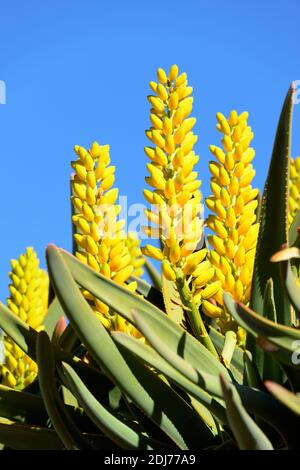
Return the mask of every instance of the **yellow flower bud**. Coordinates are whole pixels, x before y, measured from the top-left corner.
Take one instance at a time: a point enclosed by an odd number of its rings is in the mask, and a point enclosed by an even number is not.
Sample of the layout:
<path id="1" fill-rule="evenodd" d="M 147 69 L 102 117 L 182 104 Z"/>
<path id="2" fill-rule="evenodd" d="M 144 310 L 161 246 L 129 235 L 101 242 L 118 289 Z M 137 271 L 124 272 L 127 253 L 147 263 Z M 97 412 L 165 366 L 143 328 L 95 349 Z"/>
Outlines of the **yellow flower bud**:
<path id="1" fill-rule="evenodd" d="M 164 112 L 165 106 L 163 102 L 160 98 L 153 96 L 148 96 L 148 100 L 153 107 L 155 111 L 156 111 L 159 113 Z"/>
<path id="2" fill-rule="evenodd" d="M 170 281 L 174 281 L 176 280 L 176 276 L 175 273 L 170 264 L 167 260 L 163 260 L 162 263 L 162 272 L 166 279 Z"/>
<path id="3" fill-rule="evenodd" d="M 174 65 L 172 65 L 169 72 L 168 77 L 171 80 L 175 80 L 177 78 L 178 74 L 178 67 L 175 63 Z"/>
<path id="4" fill-rule="evenodd" d="M 168 101 L 168 105 L 170 110 L 175 110 L 178 106 L 179 99 L 178 96 L 177 92 L 174 91 L 170 96 Z"/>
<path id="5" fill-rule="evenodd" d="M 167 76 L 165 72 L 162 68 L 159 68 L 157 71 L 157 77 L 159 82 L 163 84 L 166 84 L 168 80 Z"/>
<path id="6" fill-rule="evenodd" d="M 166 100 L 168 97 L 168 93 L 166 89 L 162 84 L 158 84 L 157 89 L 156 87 L 156 92 L 158 96 L 162 101 L 166 101 Z"/>

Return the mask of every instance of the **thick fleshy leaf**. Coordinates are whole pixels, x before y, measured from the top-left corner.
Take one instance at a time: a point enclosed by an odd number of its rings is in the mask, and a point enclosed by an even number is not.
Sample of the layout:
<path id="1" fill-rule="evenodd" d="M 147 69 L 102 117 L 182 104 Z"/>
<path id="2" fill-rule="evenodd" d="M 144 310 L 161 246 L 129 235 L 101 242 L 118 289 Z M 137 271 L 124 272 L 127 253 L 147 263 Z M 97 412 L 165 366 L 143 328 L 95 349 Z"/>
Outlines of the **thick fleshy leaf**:
<path id="1" fill-rule="evenodd" d="M 244 356 L 245 380 L 245 384 L 258 389 L 262 389 L 263 384 L 259 373 L 255 363 L 253 360 L 252 354 L 247 350 L 245 350 Z"/>
<path id="2" fill-rule="evenodd" d="M 238 393 L 235 388 L 222 377 L 221 378 L 221 383 L 224 399 L 226 403 L 226 411 L 230 427 L 241 450 L 272 450 L 273 446 L 265 434 L 261 430 L 247 412 L 243 405 Z"/>
<path id="3" fill-rule="evenodd" d="M 230 330 L 225 333 L 225 339 L 222 351 L 220 356 L 221 360 L 228 369 L 230 368 L 231 361 L 233 356 L 237 341 L 237 337 L 235 332 Z"/>
<path id="4" fill-rule="evenodd" d="M 162 321 L 157 317 L 148 315 L 146 312 L 140 311 L 133 311 L 132 315 L 139 329 L 143 334 L 147 340 L 160 355 L 169 363 L 186 377 L 193 382 L 197 384 L 200 379 L 199 375 L 200 371 L 205 370 L 201 368 L 201 363 L 197 356 L 192 355 L 187 359 L 183 359 L 184 354 L 178 354 L 170 345 L 170 341 L 168 341 L 170 328 L 174 323 L 172 320 Z M 220 370 L 229 380 L 230 378 L 228 371 L 222 364 L 217 362 L 211 354 L 208 351 L 207 353 L 215 362 L 214 366 Z M 184 349 L 184 341 L 181 348 Z M 185 334 L 184 330 L 181 331 Z M 201 353 L 199 350 L 199 356 Z"/>
<path id="5" fill-rule="evenodd" d="M 185 318 L 183 306 L 182 301 L 175 282 L 166 279 L 162 273 L 162 291 L 166 312 L 169 317 L 179 325 L 183 326 L 185 322 Z"/>
<path id="6" fill-rule="evenodd" d="M 60 305 L 59 301 L 55 298 L 54 299 L 50 305 L 43 321 L 43 323 L 45 330 L 51 338 L 58 320 L 64 315 L 64 313 Z"/>
<path id="7" fill-rule="evenodd" d="M 155 287 L 149 284 L 144 280 L 136 277 L 135 276 L 131 276 L 129 280 L 130 282 L 134 281 L 137 283 L 137 287 L 136 291 L 141 294 L 142 294 L 144 298 L 152 304 L 159 308 L 159 309 L 164 310 L 164 303 L 163 299 L 162 292 Z"/>
<path id="8" fill-rule="evenodd" d="M 74 279 L 80 286 L 89 291 L 98 298 L 108 305 L 115 311 L 134 324 L 134 319 L 132 315 L 132 311 L 143 312 L 153 323 L 153 327 L 159 330 L 159 334 L 163 335 L 163 339 L 171 349 L 195 366 L 197 364 L 199 369 L 217 374 L 226 373 L 226 369 L 201 343 L 179 326 L 160 310 L 142 298 L 130 292 L 125 288 L 108 279 L 90 268 L 65 251 L 59 250 L 63 258 L 71 272 Z"/>
<path id="9" fill-rule="evenodd" d="M 300 364 L 298 364 L 292 360 L 296 348 L 298 347 L 300 339 L 300 331 L 294 328 L 287 327 L 271 321 L 254 312 L 249 308 L 240 303 L 236 303 L 229 294 L 225 293 L 224 296 L 224 300 L 226 307 L 230 313 L 240 325 L 253 335 L 254 338 L 259 338 L 261 347 L 267 352 L 271 353 L 277 360 L 286 364 L 291 367 L 300 369 Z"/>
<path id="10" fill-rule="evenodd" d="M 110 411 L 101 404 L 91 393 L 73 369 L 64 362 L 62 365 L 62 371 L 60 375 L 64 380 L 66 386 L 68 386 L 89 417 L 103 433 L 119 446 L 124 449 L 145 449 L 149 450 L 162 448 L 154 440 L 130 427 L 129 423 L 126 424 L 119 419 Z"/>
<path id="11" fill-rule="evenodd" d="M 266 381 L 265 384 L 266 387 L 269 391 L 273 395 L 282 403 L 290 409 L 291 411 L 300 416 L 300 396 L 299 394 L 297 395 L 278 384 L 270 381 Z"/>
<path id="12" fill-rule="evenodd" d="M 186 392 L 197 399 L 222 421 L 224 422 L 225 416 L 225 410 L 222 404 L 212 396 L 212 392 L 217 392 L 220 396 L 220 391 L 218 377 L 205 373 L 199 373 L 199 378 L 198 382 L 201 383 L 205 390 L 191 381 L 184 375 L 175 368 L 167 361 L 156 352 L 153 348 L 142 342 L 126 334 L 119 332 L 113 332 L 112 335 L 114 339 L 119 345 L 119 347 L 125 348 L 134 354 L 143 362 L 154 368 L 159 372 L 163 374 L 172 382 L 179 386 Z"/>
<path id="13" fill-rule="evenodd" d="M 227 418 L 224 415 L 223 401 L 219 401 L 223 396 L 221 387 L 218 376 L 205 373 L 201 373 L 201 383 L 203 389 L 194 384 L 175 369 L 167 362 L 152 348 L 127 335 L 117 332 L 112 335 L 118 343 L 138 356 L 140 360 L 147 363 L 162 373 L 192 396 L 194 396 L 217 416 L 221 422 L 226 422 Z M 277 401 L 262 391 L 241 385 L 235 384 L 235 385 L 245 407 L 249 412 L 261 417 L 265 421 L 272 426 L 276 428 L 283 438 L 293 446 L 297 445 L 297 440 L 292 428 L 297 425 L 292 414 L 287 412 L 286 408 Z M 216 394 L 214 397 L 211 392 Z"/>
<path id="14" fill-rule="evenodd" d="M 0 326 L 15 342 L 20 348 L 34 360 L 36 359 L 36 347 L 37 331 L 31 328 L 19 318 L 15 315 L 4 305 L 0 302 Z M 91 366 L 73 357 L 67 351 L 63 350 L 55 345 L 53 345 L 56 359 L 64 361 L 71 365 L 84 380 L 98 388 L 100 393 L 103 389 L 105 394 L 108 387 L 103 377 L 99 377 L 99 373 Z"/>
<path id="15" fill-rule="evenodd" d="M 240 347 L 236 345 L 233 354 L 230 365 L 230 370 L 238 382 L 242 382 L 244 372 L 244 368 L 243 351 Z M 225 336 L 218 331 L 214 327 L 210 327 L 209 331 L 209 335 L 211 338 L 218 353 L 221 354 L 224 347 L 225 340 Z"/>
<path id="16" fill-rule="evenodd" d="M 145 262 L 144 266 L 150 278 L 153 283 L 154 287 L 155 287 L 159 290 L 161 290 L 161 277 L 159 272 L 158 271 L 151 262 L 150 260 L 146 259 L 145 258 Z"/>
<path id="17" fill-rule="evenodd" d="M 271 380 L 282 383 L 283 378 L 283 373 L 281 368 L 277 361 L 269 354 L 265 354 L 263 360 L 263 371 L 262 376 L 263 380 Z M 274 293 L 273 280 L 270 278 L 267 283 L 265 288 L 264 297 L 264 316 L 271 321 L 277 323 L 277 316 L 275 303 L 274 298 Z"/>
<path id="18" fill-rule="evenodd" d="M 288 229 L 287 225 L 288 203 L 289 179 L 289 166 L 291 139 L 293 100 L 294 88 L 291 86 L 284 102 L 279 121 L 276 135 L 268 174 L 263 194 L 261 212 L 259 221 L 260 225 L 255 260 L 252 283 L 250 307 L 261 315 L 263 315 L 264 291 L 268 279 L 272 278 L 274 285 L 274 299 L 279 323 L 287 325 L 290 325 L 289 307 L 289 303 L 282 294 L 281 289 L 280 273 L 278 267 L 269 261 L 271 257 L 284 243 L 288 243 Z"/>
<path id="19" fill-rule="evenodd" d="M 42 399 L 38 396 L 28 393 L 22 391 L 18 391 L 0 384 L 0 416 L 5 418 L 12 419 L 21 418 L 33 424 L 45 422 L 47 417 L 47 413 Z"/>
<path id="20" fill-rule="evenodd" d="M 57 434 L 54 430 L 36 426 L 37 425 L 20 424 L 0 418 L 0 442 L 15 450 L 63 450 L 63 445 Z"/>
<path id="21" fill-rule="evenodd" d="M 0 327 L 4 330 L 7 335 L 11 337 L 22 350 L 32 358 L 34 359 L 35 355 L 35 349 L 36 331 L 31 328 L 8 309 L 4 304 L 0 302 Z"/>
<path id="22" fill-rule="evenodd" d="M 37 348 L 36 357 L 39 370 L 38 377 L 42 396 L 50 419 L 59 437 L 66 448 L 70 450 L 88 449 L 92 447 L 82 435 L 68 414 L 67 410 L 60 397 L 56 388 L 55 369 L 55 359 L 50 340 L 46 332 L 42 331 L 38 334 L 37 341 Z"/>
<path id="23" fill-rule="evenodd" d="M 271 261 L 275 262 L 279 262 L 280 269 L 282 280 L 282 284 L 287 295 L 293 307 L 298 318 L 300 319 L 300 286 L 292 270 L 291 260 L 300 257 L 300 252 L 299 248 L 293 247 L 285 248 L 279 251 L 272 256 Z"/>
<path id="24" fill-rule="evenodd" d="M 91 355 L 110 378 L 119 388 L 181 448 L 195 448 L 201 436 L 203 446 L 212 444 L 210 431 L 206 428 L 187 403 L 159 378 L 132 356 L 121 355 L 112 339 L 81 294 L 59 250 L 53 246 L 48 246 L 47 251 L 47 259 L 50 277 L 56 293 L 63 308 L 78 335 L 89 351 Z M 115 294 L 120 296 L 120 292 L 116 289 Z M 110 281 L 109 285 L 116 285 Z M 126 288 L 121 290 L 126 292 Z M 121 298 L 117 301 L 121 303 Z"/>

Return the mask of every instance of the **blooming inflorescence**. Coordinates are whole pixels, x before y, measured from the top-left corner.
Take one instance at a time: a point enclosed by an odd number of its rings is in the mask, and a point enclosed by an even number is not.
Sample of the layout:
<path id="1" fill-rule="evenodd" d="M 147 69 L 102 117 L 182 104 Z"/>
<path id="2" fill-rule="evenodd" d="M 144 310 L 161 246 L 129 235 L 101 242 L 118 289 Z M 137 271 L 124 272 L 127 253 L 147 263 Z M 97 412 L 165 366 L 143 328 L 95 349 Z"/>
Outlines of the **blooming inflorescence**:
<path id="1" fill-rule="evenodd" d="M 251 127 L 247 125 L 248 113 L 244 112 L 239 115 L 236 111 L 232 111 L 227 120 L 221 112 L 217 114 L 217 129 L 223 134 L 222 143 L 222 148 L 212 145 L 210 149 L 216 160 L 209 162 L 209 168 L 212 175 L 210 187 L 213 194 L 205 200 L 210 213 L 205 223 L 213 233 L 207 237 L 213 249 L 209 253 L 209 258 L 215 269 L 215 279 L 220 281 L 222 288 L 215 297 L 219 305 L 223 305 L 222 290 L 229 292 L 237 301 L 241 301 L 247 305 L 249 301 L 256 243 L 258 232 L 258 223 L 256 223 L 256 211 L 258 204 L 257 198 L 258 190 L 252 188 L 251 183 L 255 173 L 251 163 L 255 154 L 255 150 L 249 146 L 254 136 Z M 224 309 L 219 324 L 222 330 L 235 328 Z"/>
<path id="2" fill-rule="evenodd" d="M 118 197 L 118 188 L 113 188 L 115 167 L 110 164 L 109 146 L 94 142 L 88 151 L 80 146 L 74 146 L 78 159 L 71 164 L 76 173 L 72 179 L 72 202 L 74 210 L 73 221 L 75 228 L 74 238 L 77 247 L 75 253 L 80 260 L 105 276 L 120 284 L 124 285 L 137 267 L 133 260 L 132 246 L 134 242 L 129 242 L 123 230 L 125 224 L 125 220 L 118 220 L 118 215 L 120 211 L 120 206 L 116 204 Z M 83 292 L 105 326 L 112 329 L 120 329 L 131 328 L 122 318 L 110 311 L 109 306 L 87 292 Z M 125 285 L 131 290 L 135 290 L 136 286 L 135 281 Z"/>
<path id="3" fill-rule="evenodd" d="M 17 260 L 11 260 L 12 271 L 8 274 L 12 282 L 9 286 L 10 296 L 7 300 L 7 304 L 11 311 L 31 327 L 38 330 L 42 328 L 43 321 L 48 305 L 48 276 L 46 272 L 39 268 L 39 261 L 33 248 L 29 247 L 24 254 L 21 254 Z M 5 336 L 4 340 L 5 352 L 5 359 L 4 363 L 1 367 L 2 383 L 11 387 L 21 389 L 30 384 L 35 378 L 37 374 L 37 364 L 25 354 L 21 349 L 9 336 Z"/>

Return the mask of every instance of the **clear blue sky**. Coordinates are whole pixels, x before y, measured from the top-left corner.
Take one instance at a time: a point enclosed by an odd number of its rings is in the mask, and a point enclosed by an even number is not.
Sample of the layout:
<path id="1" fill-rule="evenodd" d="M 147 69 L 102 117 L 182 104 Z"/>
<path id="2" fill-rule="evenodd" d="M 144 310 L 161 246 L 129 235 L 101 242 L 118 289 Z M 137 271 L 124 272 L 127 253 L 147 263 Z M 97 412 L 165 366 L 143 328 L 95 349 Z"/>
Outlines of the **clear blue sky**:
<path id="1" fill-rule="evenodd" d="M 117 181 L 121 194 L 127 194 L 131 203 L 142 201 L 146 158 L 142 150 L 146 140 L 144 131 L 148 126 L 149 106 L 145 97 L 149 93 L 148 82 L 154 78 L 158 66 L 168 68 L 173 62 L 188 73 L 195 99 L 194 114 L 198 120 L 196 130 L 199 135 L 197 149 L 201 157 L 198 169 L 203 181 L 203 194 L 209 195 L 208 178 L 209 144 L 218 142 L 220 137 L 215 128 L 215 115 L 218 110 L 227 113 L 232 109 L 248 110 L 255 137 L 253 144 L 256 150 L 255 166 L 257 170 L 256 185 L 262 189 L 272 148 L 275 129 L 282 102 L 290 82 L 300 78 L 299 29 L 299 0 L 253 1 L 224 0 L 208 1 L 197 0 L 149 1 L 96 0 L 8 1 L 1 0 L 0 7 L 0 79 L 7 83 L 7 105 L 0 105 L 1 208 L 0 279 L 0 298 L 5 301 L 8 280 L 9 260 L 33 244 L 44 264 L 44 248 L 50 241 L 67 249 L 71 248 L 69 188 L 70 161 L 73 157 L 73 144 L 88 146 L 93 140 L 111 144 L 111 159 L 117 167 Z M 295 107 L 293 153 L 300 154 L 300 105 Z"/>

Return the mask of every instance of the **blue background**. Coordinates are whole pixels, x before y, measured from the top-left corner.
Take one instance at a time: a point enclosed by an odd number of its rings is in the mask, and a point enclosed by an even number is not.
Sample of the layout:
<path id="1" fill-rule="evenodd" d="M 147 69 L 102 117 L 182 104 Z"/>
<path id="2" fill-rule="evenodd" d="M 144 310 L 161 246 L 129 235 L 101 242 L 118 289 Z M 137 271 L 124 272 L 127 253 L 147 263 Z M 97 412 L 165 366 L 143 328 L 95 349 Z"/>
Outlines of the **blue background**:
<path id="1" fill-rule="evenodd" d="M 195 105 L 193 115 L 197 117 L 198 151 L 201 157 L 198 167 L 204 196 L 209 196 L 208 145 L 219 142 L 220 136 L 215 128 L 215 115 L 218 110 L 226 114 L 232 109 L 248 110 L 255 137 L 253 144 L 256 150 L 255 166 L 257 171 L 255 185 L 262 189 L 266 175 L 278 117 L 290 81 L 300 79 L 299 26 L 300 3 L 296 0 L 258 1 L 203 1 L 199 0 L 145 1 L 55 0 L 44 2 L 31 0 L 25 1 L 0 1 L 0 79 L 7 83 L 7 105 L 0 105 L 1 205 L 0 220 L 0 298 L 4 301 L 7 294 L 9 260 L 33 244 L 45 267 L 44 250 L 49 241 L 71 250 L 69 186 L 70 165 L 74 144 L 89 146 L 93 140 L 110 144 L 112 161 L 117 167 L 116 182 L 121 194 L 129 196 L 129 203 L 143 202 L 142 191 L 144 184 L 146 158 L 142 149 L 147 142 L 144 131 L 149 125 L 148 82 L 156 78 L 156 67 L 168 68 L 173 62 L 188 73 L 190 83 L 194 88 Z M 295 106 L 293 155 L 300 154 L 299 115 L 300 106 Z"/>

